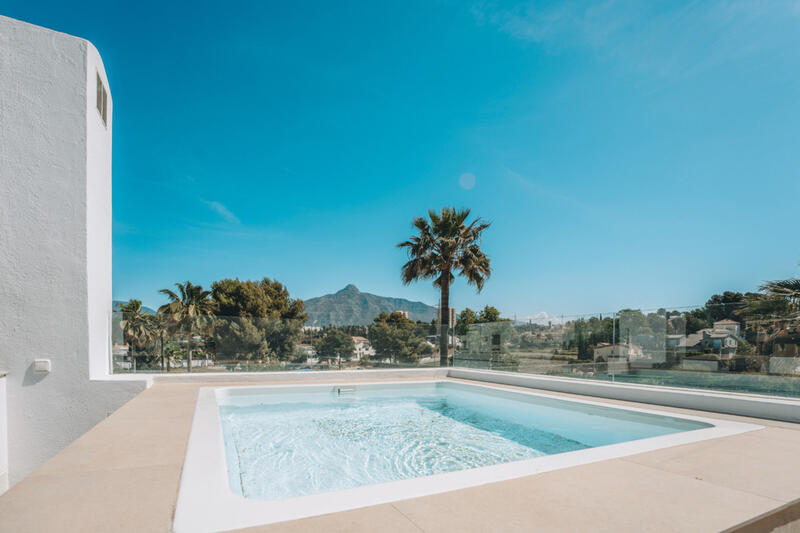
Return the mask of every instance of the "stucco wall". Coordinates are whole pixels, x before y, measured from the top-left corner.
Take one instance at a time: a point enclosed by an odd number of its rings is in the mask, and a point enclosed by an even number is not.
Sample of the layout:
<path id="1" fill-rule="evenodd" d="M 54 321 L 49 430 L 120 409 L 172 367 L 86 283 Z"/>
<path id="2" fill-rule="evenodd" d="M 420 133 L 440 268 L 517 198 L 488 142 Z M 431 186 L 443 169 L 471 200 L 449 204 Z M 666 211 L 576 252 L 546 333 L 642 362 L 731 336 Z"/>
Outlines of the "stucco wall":
<path id="1" fill-rule="evenodd" d="M 85 42 L 86 46 L 86 135 L 86 195 L 87 281 L 89 322 L 90 362 L 90 374 L 92 378 L 100 378 L 108 373 L 110 366 L 108 351 L 110 344 L 110 317 L 112 310 L 112 214 L 111 210 L 112 194 L 111 188 L 112 182 L 111 156 L 112 144 L 113 104 L 110 88 L 100 55 L 91 43 Z M 96 79 L 99 74 L 107 90 L 107 121 L 104 125 L 96 105 Z"/>
<path id="2" fill-rule="evenodd" d="M 90 381 L 90 359 L 94 377 L 100 379 L 109 348 L 107 323 L 111 302 L 111 128 L 105 129 L 95 109 L 95 70 L 106 76 L 99 55 L 87 41 L 0 16 L 0 251 L 0 370 L 7 370 L 9 457 L 9 478 L 13 485 L 144 388 L 144 382 L 112 382 Z M 35 358 L 52 359 L 51 374 L 34 374 L 31 365 Z"/>
<path id="3" fill-rule="evenodd" d="M 6 397 L 7 399 L 6 388 L 6 378 L 4 373 L 0 373 L 0 494 L 9 488 L 8 465 L 8 442 Z"/>

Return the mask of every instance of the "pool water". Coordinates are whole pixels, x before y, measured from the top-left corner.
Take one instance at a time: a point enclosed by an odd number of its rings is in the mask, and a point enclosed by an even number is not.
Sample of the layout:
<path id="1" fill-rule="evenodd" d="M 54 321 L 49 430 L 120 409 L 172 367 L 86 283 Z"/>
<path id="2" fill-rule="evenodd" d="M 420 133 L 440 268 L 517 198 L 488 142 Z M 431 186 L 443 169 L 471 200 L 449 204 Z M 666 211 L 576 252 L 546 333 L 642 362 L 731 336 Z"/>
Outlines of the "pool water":
<path id="1" fill-rule="evenodd" d="M 443 382 L 413 385 L 365 385 L 342 390 L 335 388 L 305 392 L 242 394 L 221 398 L 219 409 L 224 438 L 230 488 L 236 493 L 251 499 L 281 499 L 475 468 L 708 427 L 701 422 L 462 384 Z"/>

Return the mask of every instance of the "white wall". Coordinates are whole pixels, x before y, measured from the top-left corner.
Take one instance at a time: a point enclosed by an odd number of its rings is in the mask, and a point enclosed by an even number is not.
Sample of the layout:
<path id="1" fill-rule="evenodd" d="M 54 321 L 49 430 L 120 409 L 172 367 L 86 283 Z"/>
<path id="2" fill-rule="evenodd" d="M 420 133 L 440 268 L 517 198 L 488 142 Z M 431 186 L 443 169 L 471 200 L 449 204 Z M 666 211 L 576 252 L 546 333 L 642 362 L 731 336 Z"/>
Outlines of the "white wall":
<path id="1" fill-rule="evenodd" d="M 0 493 L 5 492 L 9 487 L 8 464 L 8 442 L 6 397 L 6 379 L 4 374 L 0 372 Z"/>
<path id="2" fill-rule="evenodd" d="M 0 247 L 0 370 L 7 370 L 9 471 L 12 486 L 144 388 L 144 382 L 90 382 L 90 361 L 92 378 L 102 378 L 108 362 L 108 315 L 111 303 L 111 118 L 109 105 L 109 129 L 105 128 L 95 108 L 95 71 L 105 74 L 99 55 L 88 41 L 0 16 Z M 31 365 L 35 358 L 52 359 L 51 374 L 34 374 Z"/>
<path id="3" fill-rule="evenodd" d="M 86 229 L 87 245 L 86 249 L 89 328 L 90 375 L 95 380 L 109 373 L 110 319 L 112 308 L 112 214 L 111 210 L 112 194 L 111 162 L 113 111 L 113 102 L 103 63 L 98 52 L 91 43 L 86 42 L 86 152 Z M 103 123 L 96 104 L 96 80 L 99 73 L 107 92 L 107 124 Z"/>

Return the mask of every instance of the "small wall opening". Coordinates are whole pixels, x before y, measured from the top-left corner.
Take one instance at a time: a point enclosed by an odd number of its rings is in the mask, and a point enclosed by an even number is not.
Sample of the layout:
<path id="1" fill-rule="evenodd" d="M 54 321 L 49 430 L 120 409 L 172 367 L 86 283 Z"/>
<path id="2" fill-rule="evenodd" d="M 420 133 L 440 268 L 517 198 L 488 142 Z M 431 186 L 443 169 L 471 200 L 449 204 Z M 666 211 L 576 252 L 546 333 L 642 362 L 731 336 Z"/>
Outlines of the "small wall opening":
<path id="1" fill-rule="evenodd" d="M 97 87 L 96 106 L 104 125 L 107 125 L 107 102 L 108 98 L 106 89 L 100 76 L 99 73 L 96 76 L 97 83 L 96 86 Z"/>

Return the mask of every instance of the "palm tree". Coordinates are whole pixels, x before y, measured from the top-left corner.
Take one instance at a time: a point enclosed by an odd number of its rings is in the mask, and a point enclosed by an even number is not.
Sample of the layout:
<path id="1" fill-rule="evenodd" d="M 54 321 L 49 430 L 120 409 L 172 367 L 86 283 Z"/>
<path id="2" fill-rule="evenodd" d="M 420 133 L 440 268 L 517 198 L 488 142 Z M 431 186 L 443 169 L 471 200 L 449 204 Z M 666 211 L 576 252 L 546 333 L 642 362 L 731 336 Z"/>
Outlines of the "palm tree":
<path id="1" fill-rule="evenodd" d="M 179 283 L 174 284 L 178 289 L 178 294 L 169 289 L 163 289 L 158 292 L 165 295 L 170 299 L 170 303 L 160 306 L 158 313 L 169 315 L 178 328 L 186 331 L 187 339 L 188 372 L 192 371 L 192 351 L 191 346 L 192 336 L 196 329 L 203 326 L 213 318 L 215 307 L 210 297 L 211 292 L 203 289 L 201 285 L 195 285 L 188 281 L 183 284 Z"/>
<path id="2" fill-rule="evenodd" d="M 783 299 L 789 302 L 792 312 L 796 313 L 800 304 L 800 278 L 788 278 L 790 279 L 770 281 L 766 282 L 759 287 L 760 290 L 766 293 L 768 297 L 779 299 Z"/>
<path id="3" fill-rule="evenodd" d="M 181 359 L 180 357 L 181 351 L 180 347 L 173 343 L 168 342 L 163 350 L 164 356 L 166 360 L 166 367 L 168 374 L 170 371 L 172 361 L 176 361 Z"/>
<path id="4" fill-rule="evenodd" d="M 165 352 L 165 337 L 170 330 L 171 322 L 171 317 L 159 311 L 156 315 L 151 317 L 151 326 L 154 338 L 158 338 L 160 347 L 161 370 L 170 373 L 170 358 L 167 358 Z"/>
<path id="5" fill-rule="evenodd" d="M 407 241 L 397 244 L 398 247 L 407 249 L 409 260 L 402 268 L 402 281 L 407 285 L 416 280 L 433 279 L 433 285 L 441 290 L 440 315 L 440 366 L 447 366 L 448 362 L 449 330 L 450 322 L 449 299 L 450 287 L 457 273 L 467 278 L 468 283 L 475 286 L 479 293 L 491 273 L 490 261 L 480 248 L 481 233 L 491 225 L 476 217 L 468 226 L 466 221 L 470 214 L 470 209 L 457 210 L 455 207 L 443 208 L 439 214 L 434 210 L 428 210 L 429 221 L 422 217 L 416 217 L 413 221 L 413 226 L 418 230 L 418 234 L 413 236 Z"/>
<path id="6" fill-rule="evenodd" d="M 132 299 L 125 304 L 119 305 L 119 310 L 122 314 L 123 318 L 121 325 L 125 341 L 128 345 L 129 355 L 131 359 L 131 368 L 134 373 L 136 370 L 136 362 L 134 354 L 134 349 L 139 349 L 152 340 L 152 335 L 153 331 L 150 323 L 150 316 L 142 313 L 142 303 L 140 300 Z"/>
<path id="7" fill-rule="evenodd" d="M 745 297 L 746 305 L 736 312 L 745 320 L 746 327 L 755 326 L 756 340 L 756 348 L 758 352 L 766 351 L 771 335 L 774 343 L 774 334 L 770 335 L 770 328 L 780 329 L 779 325 L 782 321 L 795 319 L 800 317 L 800 279 L 796 278 L 763 282 L 759 289 L 762 293 L 748 293 Z"/>

